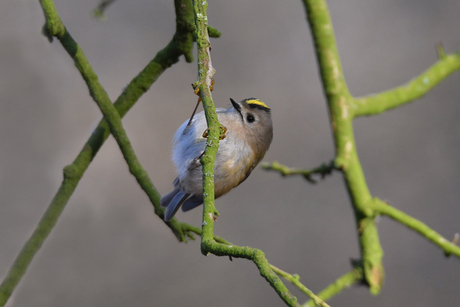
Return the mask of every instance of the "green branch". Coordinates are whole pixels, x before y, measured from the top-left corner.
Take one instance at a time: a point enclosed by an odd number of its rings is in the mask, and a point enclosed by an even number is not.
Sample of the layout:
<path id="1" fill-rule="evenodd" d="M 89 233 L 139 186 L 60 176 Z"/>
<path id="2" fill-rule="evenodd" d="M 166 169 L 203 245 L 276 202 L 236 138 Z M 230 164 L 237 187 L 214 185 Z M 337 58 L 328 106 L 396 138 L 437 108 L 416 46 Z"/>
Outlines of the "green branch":
<path id="1" fill-rule="evenodd" d="M 191 233 L 194 233 L 201 236 L 202 234 L 202 229 L 201 229 L 198 227 L 193 226 L 189 224 L 184 223 L 180 223 L 182 229 Z M 234 245 L 220 236 L 213 235 L 213 240 L 221 244 L 230 245 Z M 191 234 L 191 239 L 193 240 L 195 239 Z"/>
<path id="2" fill-rule="evenodd" d="M 35 230 L 20 252 L 0 287 L 0 306 L 4 306 L 27 269 L 30 263 L 53 228 L 84 173 L 102 145 L 111 133 L 106 120 L 102 120 L 72 164 L 64 168 L 64 178 L 60 187 L 37 226 Z M 135 103 L 150 87 L 166 69 L 178 61 L 181 55 L 185 55 L 188 61 L 192 61 L 193 35 L 194 27 L 191 0 L 175 1 L 176 6 L 177 26 L 176 32 L 170 43 L 156 55 L 154 59 L 132 80 L 114 104 L 120 116 L 123 117 Z M 65 41 L 66 31 L 56 11 L 52 1 L 40 0 L 46 19 L 44 31 L 49 37 L 62 37 Z M 189 230 L 174 219 L 167 224 L 180 241 L 186 241 L 186 237 L 191 235 Z M 150 198 L 155 199 L 155 193 L 151 193 Z M 156 214 L 161 215 L 162 211 L 156 210 Z M 71 53 L 75 54 L 76 50 L 69 49 Z"/>
<path id="3" fill-rule="evenodd" d="M 460 258 L 460 248 L 453 242 L 449 241 L 433 230 L 425 224 L 418 220 L 395 208 L 389 205 L 375 197 L 369 205 L 375 212 L 376 214 L 380 214 L 385 215 L 406 226 L 414 230 L 429 240 L 443 249 L 446 255 L 450 255 L 452 254 Z"/>
<path id="4" fill-rule="evenodd" d="M 328 103 L 336 103 L 339 98 L 343 100 L 339 101 L 344 104 L 350 103 L 347 99 L 351 97 L 345 82 L 336 44 L 332 23 L 327 5 L 325 0 L 303 0 L 314 42 L 317 55 L 322 82 Z"/>
<path id="5" fill-rule="evenodd" d="M 314 179 L 313 179 L 312 175 L 317 174 L 321 175 L 321 179 L 328 175 L 332 174 L 332 171 L 337 169 L 335 165 L 334 160 L 328 164 L 323 164 L 316 168 L 310 170 L 306 169 L 292 168 L 281 164 L 276 161 L 271 162 L 273 163 L 261 163 L 261 167 L 266 170 L 270 170 L 279 172 L 283 177 L 285 176 L 300 175 L 304 177 L 307 181 L 314 184 L 318 182 Z"/>
<path id="6" fill-rule="evenodd" d="M 297 299 L 289 291 L 277 275 L 272 270 L 264 254 L 261 250 L 218 243 L 213 238 L 213 228 L 215 215 L 218 215 L 214 203 L 214 165 L 222 130 L 221 125 L 218 120 L 210 90 L 211 83 L 211 79 L 214 73 L 210 55 L 210 48 L 209 37 L 207 31 L 207 17 L 206 13 L 207 5 L 207 1 L 194 1 L 194 9 L 196 25 L 196 34 L 198 53 L 198 65 L 199 79 L 194 85 L 195 89 L 198 89 L 204 107 L 208 128 L 208 134 L 205 152 L 201 160 L 203 167 L 203 195 L 204 201 L 201 246 L 201 250 L 204 255 L 211 253 L 218 256 L 228 256 L 236 258 L 243 258 L 251 260 L 255 263 L 261 274 L 269 283 L 288 306 L 298 306 Z"/>
<path id="7" fill-rule="evenodd" d="M 219 146 L 219 142 L 222 131 L 213 101 L 210 89 L 215 71 L 212 66 L 209 37 L 207 30 L 207 17 L 206 13 L 207 5 L 207 1 L 193 1 L 195 19 L 197 50 L 198 48 L 198 81 L 193 84 L 195 91 L 199 93 L 204 108 L 208 129 L 208 133 L 205 152 L 200 162 L 203 166 L 203 213 L 202 236 L 202 241 L 213 240 L 213 228 L 214 218 L 218 215 L 214 203 L 215 196 L 214 191 L 214 167 L 216 156 Z M 202 253 L 206 255 L 207 251 L 203 249 L 202 243 Z"/>
<path id="8" fill-rule="evenodd" d="M 278 268 L 273 265 L 270 265 L 271 268 L 275 273 L 284 278 L 292 283 L 303 292 L 308 295 L 313 303 L 313 306 L 331 307 L 300 282 L 300 276 L 296 274 L 293 275 L 286 272 Z"/>
<path id="9" fill-rule="evenodd" d="M 155 212 L 161 212 L 160 204 L 160 195 L 151 180 L 146 171 L 144 170 L 137 157 L 125 130 L 122 124 L 121 117 L 105 90 L 99 82 L 97 76 L 80 47 L 71 36 L 67 30 L 56 36 L 60 41 L 65 49 L 73 59 L 76 67 L 79 71 L 87 85 L 91 96 L 98 106 L 103 114 L 104 118 L 108 124 L 111 133 L 118 144 L 131 173 L 135 177 L 141 188 L 145 191 L 155 208 Z"/>
<path id="10" fill-rule="evenodd" d="M 108 124 L 111 133 L 117 142 L 128 165 L 130 171 L 135 177 L 139 184 L 149 197 L 156 211 L 161 211 L 159 201 L 161 197 L 151 181 L 147 173 L 143 168 L 138 160 L 127 134 L 122 124 L 121 117 L 102 85 L 98 82 L 98 77 L 92 68 L 82 50 L 66 29 L 64 33 L 60 33 L 56 36 L 60 41 L 65 49 L 73 59 L 76 67 L 85 81 L 88 87 L 91 96 L 98 106 L 103 114 L 105 120 Z M 45 2 L 48 0 L 41 0 Z"/>
<path id="11" fill-rule="evenodd" d="M 443 248 L 446 254 L 453 254 L 458 255 L 459 249 L 455 244 L 449 242 L 422 223 L 411 217 L 383 203 L 372 198 L 365 180 L 358 156 L 354 136 L 352 122 L 355 117 L 359 116 L 376 114 L 409 102 L 422 96 L 453 72 L 460 69 L 460 52 L 446 56 L 442 48 L 438 48 L 440 59 L 436 64 L 404 86 L 378 94 L 355 99 L 349 93 L 343 74 L 336 46 L 332 24 L 325 0 L 303 0 L 315 45 L 323 84 L 328 104 L 336 151 L 335 166 L 342 171 L 355 214 L 362 258 L 360 264 L 363 270 L 363 280 L 369 285 L 371 293 L 378 294 L 382 285 L 384 274 L 382 262 L 383 252 L 379 240 L 375 217 L 380 214 L 385 214 L 414 229 Z M 291 169 L 276 165 L 274 168 L 284 174 L 310 174 L 296 169 Z"/>
<path id="12" fill-rule="evenodd" d="M 338 278 L 335 282 L 331 284 L 318 294 L 317 296 L 324 301 L 328 300 L 357 282 L 361 281 L 363 278 L 363 273 L 361 267 L 355 267 L 352 271 Z M 314 300 L 310 300 L 301 306 L 308 307 L 313 307 L 317 304 Z"/>
<path id="13" fill-rule="evenodd" d="M 354 115 L 355 117 L 362 116 L 374 115 L 408 103 L 423 96 L 451 74 L 460 69 L 460 51 L 454 54 L 441 56 L 439 60 L 427 70 L 404 85 L 381 93 L 364 97 L 354 99 L 355 110 Z"/>
<path id="14" fill-rule="evenodd" d="M 104 14 L 109 5 L 110 5 L 116 0 L 102 0 L 97 7 L 93 11 L 94 16 L 98 18 L 104 19 L 105 18 Z M 216 29 L 208 25 L 208 32 L 210 37 L 214 38 L 218 38 L 221 36 L 221 32 L 220 32 Z M 178 6 L 180 9 L 180 6 L 184 1 L 179 0 L 179 1 L 176 0 L 176 17 L 178 14 L 177 10 Z M 191 12 L 190 10 L 186 9 L 183 11 Z"/>
<path id="15" fill-rule="evenodd" d="M 233 258 L 244 258 L 253 261 L 260 273 L 274 289 L 282 300 L 289 306 L 300 306 L 297 301 L 297 298 L 293 295 L 290 292 L 281 280 L 272 269 L 264 254 L 261 250 L 249 247 L 244 247 L 220 244 L 212 240 L 202 241 L 202 249 L 217 256 L 229 256 Z"/>
<path id="16" fill-rule="evenodd" d="M 335 164 L 343 173 L 355 215 L 364 273 L 364 279 L 369 286 L 371 293 L 376 294 L 380 291 L 383 281 L 384 274 L 382 260 L 383 254 L 374 217 L 366 205 L 372 197 L 369 191 L 358 156 L 354 136 L 352 123 L 353 117 L 353 99 L 348 90 L 344 77 L 336 45 L 332 23 L 327 5 L 325 0 L 303 0 L 316 49 L 316 53 L 319 64 L 321 78 L 328 104 L 332 129 L 335 143 L 336 153 Z"/>
<path id="17" fill-rule="evenodd" d="M 155 57 L 129 84 L 114 104 L 122 118 L 137 101 L 151 86 L 167 68 L 179 61 L 179 56 L 184 55 L 187 61 L 194 61 L 192 56 L 194 29 L 193 14 L 191 0 L 175 1 L 176 19 L 176 32 L 172 40 L 163 50 L 159 51 Z M 73 163 L 66 168 L 81 178 L 84 173 L 102 145 L 111 133 L 107 123 L 103 118 Z M 57 37 L 65 35 L 65 29 L 57 14 L 52 1 L 42 1 L 42 6 L 45 14 L 46 20 L 45 28 L 49 29 L 47 32 Z M 166 223 L 172 230 L 176 236 L 181 241 L 186 241 L 186 234 L 181 229 L 176 219 Z M 60 200 L 58 206 L 65 206 L 72 192 L 65 197 L 57 194 Z M 157 197 L 154 193 L 147 193 L 153 204 L 155 204 Z M 162 217 L 163 209 L 156 206 L 155 212 L 158 216 Z M 66 179 L 64 178 L 63 186 L 66 184 Z M 72 188 L 75 189 L 76 185 Z"/>

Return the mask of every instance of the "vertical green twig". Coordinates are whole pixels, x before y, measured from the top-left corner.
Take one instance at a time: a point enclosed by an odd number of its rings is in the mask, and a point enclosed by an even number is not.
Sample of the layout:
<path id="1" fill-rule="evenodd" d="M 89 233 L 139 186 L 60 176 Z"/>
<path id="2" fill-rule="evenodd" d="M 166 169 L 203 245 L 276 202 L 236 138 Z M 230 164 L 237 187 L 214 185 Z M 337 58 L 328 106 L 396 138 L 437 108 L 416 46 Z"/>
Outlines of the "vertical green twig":
<path id="1" fill-rule="evenodd" d="M 208 127 L 208 132 L 207 143 L 205 153 L 201 160 L 203 167 L 203 195 L 204 199 L 201 250 L 204 255 L 211 253 L 218 256 L 228 256 L 238 258 L 244 258 L 252 260 L 258 268 L 261 274 L 270 284 L 288 306 L 299 306 L 296 297 L 292 295 L 277 275 L 272 270 L 263 252 L 259 250 L 248 247 L 242 247 L 217 243 L 213 238 L 213 228 L 214 218 L 216 211 L 214 204 L 214 163 L 218 148 L 221 130 L 209 88 L 211 84 L 211 79 L 214 73 L 210 55 L 210 47 L 209 38 L 207 30 L 207 18 L 206 11 L 208 2 L 200 0 L 201 1 L 194 1 L 194 7 L 196 27 L 196 33 L 198 53 L 198 67 L 199 77 L 198 81 L 194 83 L 194 87 L 198 90 L 204 106 Z"/>
<path id="2" fill-rule="evenodd" d="M 204 186 L 203 197 L 204 201 L 203 206 L 202 242 L 205 241 L 213 240 L 213 230 L 214 216 L 216 213 L 214 202 L 214 166 L 217 152 L 219 147 L 220 129 L 221 125 L 218 120 L 210 89 L 213 76 L 215 72 L 211 62 L 209 35 L 207 29 L 208 22 L 206 13 L 207 5 L 207 1 L 193 1 L 194 12 L 195 16 L 195 30 L 198 53 L 198 81 L 193 84 L 194 88 L 198 91 L 204 107 L 206 119 L 208 127 L 208 134 L 205 152 L 201 160 L 203 167 L 203 188 Z M 207 253 L 202 244 L 202 253 Z"/>

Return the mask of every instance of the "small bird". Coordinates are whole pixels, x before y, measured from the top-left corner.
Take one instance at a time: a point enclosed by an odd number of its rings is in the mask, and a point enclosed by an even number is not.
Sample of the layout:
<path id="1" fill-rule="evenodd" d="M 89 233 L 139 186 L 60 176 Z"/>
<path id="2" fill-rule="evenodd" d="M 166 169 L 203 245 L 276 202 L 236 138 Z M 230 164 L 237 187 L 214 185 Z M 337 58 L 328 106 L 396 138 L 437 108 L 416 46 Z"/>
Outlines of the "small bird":
<path id="1" fill-rule="evenodd" d="M 230 98 L 231 103 L 233 107 L 228 109 L 222 108 L 216 109 L 219 121 L 226 129 L 224 138 L 220 141 L 215 163 L 214 183 L 215 187 L 215 198 L 222 196 L 246 180 L 256 166 L 263 158 L 270 145 L 273 138 L 273 132 L 270 108 L 257 98 L 250 98 L 237 102 Z M 172 159 L 176 166 L 178 177 L 173 181 L 174 188 L 171 192 L 161 197 L 161 206 L 166 208 L 164 215 L 164 221 L 170 221 L 181 206 L 184 212 L 203 204 L 203 175 L 200 160 L 204 153 L 206 145 L 206 139 L 207 125 L 204 112 L 200 112 L 182 124 L 176 132 L 173 141 Z"/>

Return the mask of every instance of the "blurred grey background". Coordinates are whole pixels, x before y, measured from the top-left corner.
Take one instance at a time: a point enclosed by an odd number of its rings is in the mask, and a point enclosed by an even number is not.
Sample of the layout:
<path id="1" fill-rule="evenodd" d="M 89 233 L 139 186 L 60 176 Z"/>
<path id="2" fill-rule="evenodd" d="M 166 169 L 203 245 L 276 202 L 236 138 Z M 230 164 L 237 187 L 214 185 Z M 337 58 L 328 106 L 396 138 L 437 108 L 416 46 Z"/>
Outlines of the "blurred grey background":
<path id="1" fill-rule="evenodd" d="M 85 174 L 52 233 L 34 260 L 6 306 L 283 306 L 282 302 L 250 261 L 201 255 L 198 242 L 178 243 L 172 233 L 153 213 L 152 206 L 131 175 L 114 140 L 110 137 Z M 39 220 L 61 183 L 63 167 L 73 161 L 101 117 L 70 57 L 56 40 L 52 45 L 40 33 L 44 18 L 37 0 L 0 1 L 0 145 L 0 275 L 2 279 Z M 274 140 L 265 161 L 277 160 L 289 166 L 311 168 L 331 160 L 334 154 L 328 117 L 309 31 L 301 1 L 238 1 L 211 1 L 208 10 L 210 24 L 223 33 L 221 38 L 212 40 L 212 60 L 217 71 L 214 99 L 218 107 L 229 107 L 229 98 L 259 97 L 272 107 L 275 132 Z M 350 270 L 350 259 L 359 257 L 354 218 L 341 177 L 338 173 L 313 186 L 298 178 L 284 178 L 257 168 L 245 183 L 216 202 L 220 215 L 214 231 L 233 243 L 262 249 L 271 263 L 291 273 L 298 273 L 306 286 L 317 292 Z M 459 183 L 460 157 L 460 73 L 455 73 L 420 100 L 379 116 L 357 119 L 355 127 L 359 155 L 372 194 L 423 221 L 450 240 L 460 229 Z M 346 79 L 353 95 L 359 96 L 386 90 L 406 82 L 437 61 L 435 43 L 442 42 L 448 54 L 460 49 L 460 1 L 454 0 L 355 1 L 329 1 Z M 117 1 L 106 11 L 107 21 L 94 20 L 91 13 L 99 1 L 71 1 L 57 0 L 55 4 L 65 25 L 84 51 L 113 101 L 131 80 L 171 38 L 175 30 L 173 0 L 143 1 Z M 386 274 L 385 285 L 380 295 L 373 297 L 365 287 L 354 286 L 329 302 L 333 306 L 456 306 L 460 299 L 460 260 L 445 257 L 440 249 L 412 231 L 384 217 L 379 222 Z M 188 64 L 182 61 L 166 71 L 124 119 L 125 127 L 141 162 L 162 194 L 170 190 L 176 173 L 170 158 L 170 140 L 175 130 L 190 114 L 196 100 L 190 84 L 196 80 L 196 63 Z M 201 209 L 176 215 L 182 221 L 200 226 Z M 302 303 L 306 296 L 289 285 Z"/>

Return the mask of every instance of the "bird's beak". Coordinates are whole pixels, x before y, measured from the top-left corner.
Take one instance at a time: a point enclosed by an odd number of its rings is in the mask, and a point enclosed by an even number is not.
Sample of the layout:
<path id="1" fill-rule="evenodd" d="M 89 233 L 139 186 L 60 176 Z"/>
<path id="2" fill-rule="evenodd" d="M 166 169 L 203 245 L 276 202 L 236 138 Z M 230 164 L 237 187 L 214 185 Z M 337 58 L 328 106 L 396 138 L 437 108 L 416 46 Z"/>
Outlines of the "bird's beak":
<path id="1" fill-rule="evenodd" d="M 231 98 L 230 99 L 230 100 L 234 108 L 241 114 L 241 106 Z"/>

